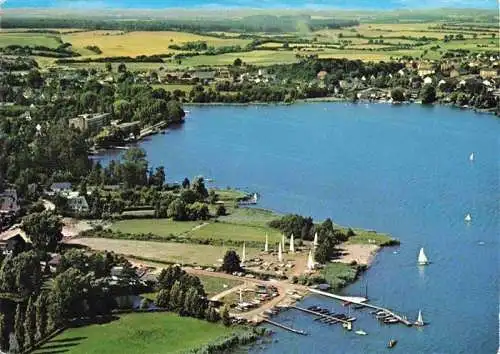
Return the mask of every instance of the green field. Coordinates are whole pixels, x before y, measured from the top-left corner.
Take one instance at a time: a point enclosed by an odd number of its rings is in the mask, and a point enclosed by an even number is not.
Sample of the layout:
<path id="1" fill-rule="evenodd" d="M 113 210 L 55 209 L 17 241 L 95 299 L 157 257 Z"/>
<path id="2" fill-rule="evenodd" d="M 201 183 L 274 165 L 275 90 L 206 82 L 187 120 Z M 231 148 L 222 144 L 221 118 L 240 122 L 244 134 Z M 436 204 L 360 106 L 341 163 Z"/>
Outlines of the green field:
<path id="1" fill-rule="evenodd" d="M 243 281 L 236 280 L 232 279 L 228 279 L 212 276 L 197 275 L 200 279 L 203 284 L 206 293 L 207 293 L 208 297 L 212 296 L 239 285 L 243 284 Z"/>
<path id="2" fill-rule="evenodd" d="M 256 50 L 256 51 L 237 53 L 229 53 L 213 56 L 202 55 L 189 58 L 182 60 L 182 64 L 176 67 L 197 66 L 213 66 L 232 65 L 235 59 L 240 58 L 244 63 L 264 66 L 268 65 L 279 64 L 292 63 L 297 61 L 297 59 L 294 52 L 290 51 L 278 51 Z"/>
<path id="3" fill-rule="evenodd" d="M 164 313 L 147 313 L 143 314 L 133 314 L 123 315 L 117 320 L 101 325 L 93 325 L 77 328 L 68 329 L 51 340 L 35 353 L 57 353 L 66 351 L 72 354 L 108 354 L 115 353 L 126 354 L 149 353 L 181 353 L 198 347 L 230 334 L 235 331 L 218 324 L 212 324 L 208 322 L 188 317 L 181 317 L 176 314 Z"/>
<path id="4" fill-rule="evenodd" d="M 371 232 L 366 230 L 356 229 L 354 230 L 356 235 L 349 238 L 348 243 L 355 244 L 372 244 L 381 246 L 389 243 L 393 239 L 388 235 L 381 233 Z"/>
<path id="5" fill-rule="evenodd" d="M 194 222 L 184 221 L 180 222 L 167 219 L 132 219 L 128 220 L 124 220 L 116 222 L 112 225 L 111 230 L 118 231 L 125 233 L 137 234 L 146 233 L 151 233 L 159 236 L 180 235 L 188 232 L 197 226 L 202 224 L 204 222 Z"/>
<path id="6" fill-rule="evenodd" d="M 321 271 L 321 275 L 325 278 L 326 282 L 330 284 L 334 289 L 339 289 L 347 284 L 351 283 L 356 279 L 357 273 L 356 269 L 348 264 L 340 263 L 336 263 L 331 262 L 326 265 Z"/>
<path id="7" fill-rule="evenodd" d="M 268 233 L 270 243 L 275 243 L 279 242 L 281 236 L 278 230 L 267 227 L 251 226 L 218 222 L 219 223 L 212 223 L 197 229 L 188 233 L 188 236 L 192 238 L 205 239 L 215 239 L 245 241 L 265 242 L 265 235 Z"/>
<path id="8" fill-rule="evenodd" d="M 43 46 L 51 48 L 57 48 L 61 44 L 54 35 L 49 35 L 37 33 L 20 33 L 4 32 L 0 32 L 0 47 L 3 47 L 11 45 L 32 46 Z"/>
<path id="9" fill-rule="evenodd" d="M 237 224 L 253 226 L 267 227 L 268 223 L 274 219 L 280 218 L 278 217 L 282 216 L 272 211 L 255 208 L 236 208 L 232 209 L 229 215 L 223 216 L 218 218 L 220 221 L 233 224 Z"/>

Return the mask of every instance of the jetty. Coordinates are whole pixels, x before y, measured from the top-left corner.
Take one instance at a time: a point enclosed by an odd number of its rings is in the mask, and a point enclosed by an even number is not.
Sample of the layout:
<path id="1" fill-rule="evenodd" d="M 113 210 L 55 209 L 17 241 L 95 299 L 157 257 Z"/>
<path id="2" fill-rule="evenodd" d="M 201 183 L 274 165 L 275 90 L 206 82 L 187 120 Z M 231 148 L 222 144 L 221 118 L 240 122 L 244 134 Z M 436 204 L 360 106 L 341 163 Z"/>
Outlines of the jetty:
<path id="1" fill-rule="evenodd" d="M 291 332 L 296 334 L 303 335 L 307 335 L 307 333 L 306 332 L 302 330 L 298 330 L 287 326 L 277 322 L 267 319 L 263 319 L 263 322 L 271 324 L 275 326 Z"/>
<path id="2" fill-rule="evenodd" d="M 371 308 L 378 311 L 381 311 L 394 318 L 399 322 L 405 324 L 406 326 L 410 326 L 414 325 L 406 317 L 398 314 L 393 311 L 383 307 L 367 303 L 367 299 L 363 297 L 359 297 L 343 296 L 325 292 L 315 289 L 310 288 L 309 290 L 313 293 L 332 298 L 342 301 L 346 303 L 354 304 L 360 307 L 364 307 Z"/>
<path id="3" fill-rule="evenodd" d="M 342 319 L 334 316 L 330 314 L 327 314 L 319 312 L 296 306 L 290 306 L 290 308 L 298 310 L 306 313 L 311 314 L 328 321 L 328 323 L 341 323 L 346 325 L 350 325 L 350 321 L 347 319 Z"/>

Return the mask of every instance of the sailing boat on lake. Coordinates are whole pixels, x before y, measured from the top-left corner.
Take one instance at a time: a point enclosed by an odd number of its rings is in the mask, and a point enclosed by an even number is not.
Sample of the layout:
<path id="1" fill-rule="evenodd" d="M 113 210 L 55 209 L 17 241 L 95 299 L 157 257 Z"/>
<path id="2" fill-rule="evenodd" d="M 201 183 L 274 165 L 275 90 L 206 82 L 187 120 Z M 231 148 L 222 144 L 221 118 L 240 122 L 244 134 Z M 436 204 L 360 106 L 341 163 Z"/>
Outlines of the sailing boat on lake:
<path id="1" fill-rule="evenodd" d="M 420 309 L 419 312 L 418 317 L 414 324 L 416 326 L 417 326 L 421 327 L 425 325 L 425 322 L 424 324 L 422 313 Z"/>
<path id="2" fill-rule="evenodd" d="M 421 248 L 418 257 L 418 264 L 421 265 L 428 265 L 430 263 L 426 255 L 425 256 L 424 248 Z"/>
<path id="3" fill-rule="evenodd" d="M 474 152 L 472 152 L 469 157 L 470 162 L 471 161 L 474 161 L 475 155 L 474 157 Z"/>

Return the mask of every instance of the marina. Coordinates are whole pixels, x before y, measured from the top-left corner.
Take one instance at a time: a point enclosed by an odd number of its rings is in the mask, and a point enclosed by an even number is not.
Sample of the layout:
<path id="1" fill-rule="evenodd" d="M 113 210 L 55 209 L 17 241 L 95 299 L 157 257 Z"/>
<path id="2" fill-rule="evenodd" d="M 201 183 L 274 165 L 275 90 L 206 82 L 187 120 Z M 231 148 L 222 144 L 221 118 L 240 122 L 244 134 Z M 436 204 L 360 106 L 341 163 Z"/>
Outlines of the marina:
<path id="1" fill-rule="evenodd" d="M 385 324 L 399 323 L 399 322 L 404 324 L 407 326 L 411 326 L 414 324 L 404 316 L 398 314 L 386 308 L 379 306 L 367 303 L 367 299 L 362 297 L 352 297 L 342 296 L 325 292 L 315 289 L 308 289 L 312 292 L 321 295 L 329 297 L 345 302 L 351 303 L 356 305 L 359 307 L 364 307 L 371 308 L 377 310 L 375 314 L 376 316 L 378 312 L 380 315 L 384 315 L 383 320 Z"/>

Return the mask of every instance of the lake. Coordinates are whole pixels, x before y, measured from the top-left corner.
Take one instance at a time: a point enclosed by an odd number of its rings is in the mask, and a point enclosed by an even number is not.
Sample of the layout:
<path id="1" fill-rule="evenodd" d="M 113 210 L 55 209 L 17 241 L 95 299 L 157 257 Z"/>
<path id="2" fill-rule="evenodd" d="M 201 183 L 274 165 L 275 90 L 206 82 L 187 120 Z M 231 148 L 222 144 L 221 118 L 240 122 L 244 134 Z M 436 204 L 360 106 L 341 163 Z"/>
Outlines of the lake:
<path id="1" fill-rule="evenodd" d="M 183 126 L 141 143 L 154 166 L 165 165 L 168 181 L 199 175 L 213 178 L 218 187 L 231 186 L 262 194 L 259 206 L 283 212 L 293 212 L 312 216 L 318 220 L 330 217 L 339 224 L 368 228 L 390 233 L 401 240 L 401 247 L 382 250 L 373 265 L 358 282 L 344 290 L 349 294 L 363 294 L 367 283 L 370 301 L 399 311 L 414 320 L 420 308 L 429 325 L 422 329 L 380 325 L 367 313 L 356 311 L 355 329 L 364 329 L 369 335 L 361 337 L 335 326 L 330 327 L 313 321 L 309 316 L 291 310 L 278 315 L 276 320 L 307 331 L 309 336 L 299 336 L 276 329 L 275 342 L 253 346 L 251 353 L 385 353 L 388 339 L 399 339 L 396 351 L 402 353 L 494 353 L 498 344 L 498 300 L 499 152 L 500 120 L 492 116 L 442 106 L 330 103 L 285 106 L 197 106 L 186 108 L 191 111 Z M 415 266 L 419 247 L 424 247 L 432 264 L 424 268 Z M 309 296 L 304 304 L 323 304 L 331 308 L 339 307 L 332 300 Z M 471 213 L 472 223 L 464 223 L 466 213 Z M 475 161 L 469 162 L 470 152 L 475 152 Z"/>

